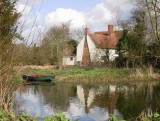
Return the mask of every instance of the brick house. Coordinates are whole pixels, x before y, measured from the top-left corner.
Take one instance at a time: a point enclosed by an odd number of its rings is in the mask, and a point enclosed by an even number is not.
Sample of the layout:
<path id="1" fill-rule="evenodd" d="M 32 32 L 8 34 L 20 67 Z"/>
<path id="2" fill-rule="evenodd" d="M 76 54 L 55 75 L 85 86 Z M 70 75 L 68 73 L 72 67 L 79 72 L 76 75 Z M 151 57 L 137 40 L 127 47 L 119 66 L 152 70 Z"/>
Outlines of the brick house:
<path id="1" fill-rule="evenodd" d="M 104 59 L 108 58 L 106 59 L 109 61 L 114 61 L 117 56 L 118 58 L 118 54 L 116 52 L 116 47 L 119 39 L 122 38 L 123 34 L 123 31 L 114 31 L 114 27 L 113 25 L 109 25 L 108 27 L 108 31 L 102 32 L 96 32 L 93 34 L 90 33 L 89 28 L 86 28 L 85 30 L 85 34 L 84 36 L 78 45 L 77 48 L 76 60 L 78 64 L 86 64 L 95 62 L 104 62 Z"/>

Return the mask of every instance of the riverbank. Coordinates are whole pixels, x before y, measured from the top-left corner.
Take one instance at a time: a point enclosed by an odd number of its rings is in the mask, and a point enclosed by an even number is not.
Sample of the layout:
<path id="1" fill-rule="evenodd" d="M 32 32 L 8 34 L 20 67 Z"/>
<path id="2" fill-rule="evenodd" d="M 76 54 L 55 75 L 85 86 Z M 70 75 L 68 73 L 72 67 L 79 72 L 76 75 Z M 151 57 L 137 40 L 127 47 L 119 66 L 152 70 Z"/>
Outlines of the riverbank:
<path id="1" fill-rule="evenodd" d="M 57 70 L 52 67 L 43 67 L 45 68 L 39 67 L 25 67 L 22 72 L 23 73 L 27 74 L 42 75 L 55 75 L 56 77 L 55 81 L 58 82 L 76 82 L 81 83 L 79 82 L 94 83 L 107 83 L 126 82 L 130 82 L 149 81 L 160 80 L 160 74 L 153 71 L 153 68 L 149 68 L 141 69 L 140 68 L 136 69 L 118 68 L 86 68 L 88 69 L 80 68 L 69 68 L 65 69 Z"/>
<path id="2" fill-rule="evenodd" d="M 65 117 L 66 116 L 61 113 L 58 113 L 56 116 L 52 115 L 52 117 L 46 117 L 42 119 L 38 117 L 35 117 L 29 116 L 23 112 L 22 111 L 22 115 L 20 116 L 16 116 L 15 114 L 3 111 L 0 110 L 0 120 L 3 121 L 35 121 L 39 120 L 48 121 L 70 121 L 69 119 Z M 157 113 L 153 113 L 155 114 L 150 114 L 149 116 L 149 114 L 144 117 L 144 116 L 137 117 L 137 119 L 140 119 L 142 121 L 158 121 L 160 119 L 160 115 Z M 127 121 L 125 120 L 120 120 L 116 117 L 112 115 L 109 116 L 109 121 Z M 79 119 L 75 120 L 75 121 L 79 121 L 77 120 Z"/>

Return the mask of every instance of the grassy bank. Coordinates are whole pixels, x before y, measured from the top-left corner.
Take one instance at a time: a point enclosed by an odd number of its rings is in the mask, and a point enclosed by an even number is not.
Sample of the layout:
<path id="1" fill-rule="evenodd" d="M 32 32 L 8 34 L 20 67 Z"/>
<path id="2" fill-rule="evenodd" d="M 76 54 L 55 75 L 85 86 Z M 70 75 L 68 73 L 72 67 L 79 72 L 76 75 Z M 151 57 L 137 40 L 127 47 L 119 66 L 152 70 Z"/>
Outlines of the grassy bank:
<path id="1" fill-rule="evenodd" d="M 56 70 L 52 68 L 24 68 L 26 69 L 22 72 L 27 74 L 44 75 L 54 75 L 56 76 L 56 80 L 54 81 L 61 82 L 99 82 L 104 82 L 104 83 L 108 82 L 112 83 L 113 82 L 130 82 L 141 81 L 145 81 L 160 80 L 160 75 L 157 73 L 153 72 L 153 70 L 152 68 L 146 69 L 136 69 L 118 68 L 97 68 L 91 69 L 75 68 L 71 68 L 60 70 Z"/>

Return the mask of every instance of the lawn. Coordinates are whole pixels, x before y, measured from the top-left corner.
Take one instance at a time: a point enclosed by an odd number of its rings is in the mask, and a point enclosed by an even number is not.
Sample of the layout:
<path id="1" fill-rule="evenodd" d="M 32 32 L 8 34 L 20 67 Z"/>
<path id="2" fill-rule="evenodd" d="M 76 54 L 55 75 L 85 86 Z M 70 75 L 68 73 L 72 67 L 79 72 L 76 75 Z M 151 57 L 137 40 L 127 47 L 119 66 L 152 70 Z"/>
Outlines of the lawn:
<path id="1" fill-rule="evenodd" d="M 71 68 L 60 70 L 52 70 L 46 69 L 35 68 L 31 69 L 28 69 L 23 72 L 27 74 L 44 75 L 54 75 L 56 76 L 56 80 L 54 81 L 63 82 L 130 82 L 152 80 L 156 80 L 160 79 L 159 76 L 160 78 L 159 74 L 152 73 L 147 69 L 136 69 L 118 68 L 95 68 L 91 69 L 77 68 Z"/>

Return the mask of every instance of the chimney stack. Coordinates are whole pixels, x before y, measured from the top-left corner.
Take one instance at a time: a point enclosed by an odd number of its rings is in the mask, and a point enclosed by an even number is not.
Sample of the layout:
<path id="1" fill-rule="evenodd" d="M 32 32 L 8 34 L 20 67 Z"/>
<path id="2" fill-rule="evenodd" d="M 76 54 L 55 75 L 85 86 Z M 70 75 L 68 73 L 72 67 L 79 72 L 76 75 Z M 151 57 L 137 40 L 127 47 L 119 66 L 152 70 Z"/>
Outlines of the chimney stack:
<path id="1" fill-rule="evenodd" d="M 85 35 L 90 34 L 90 32 L 89 28 L 85 28 Z"/>
<path id="2" fill-rule="evenodd" d="M 108 25 L 108 35 L 111 36 L 112 34 L 113 32 L 114 34 L 114 26 L 112 25 Z"/>

